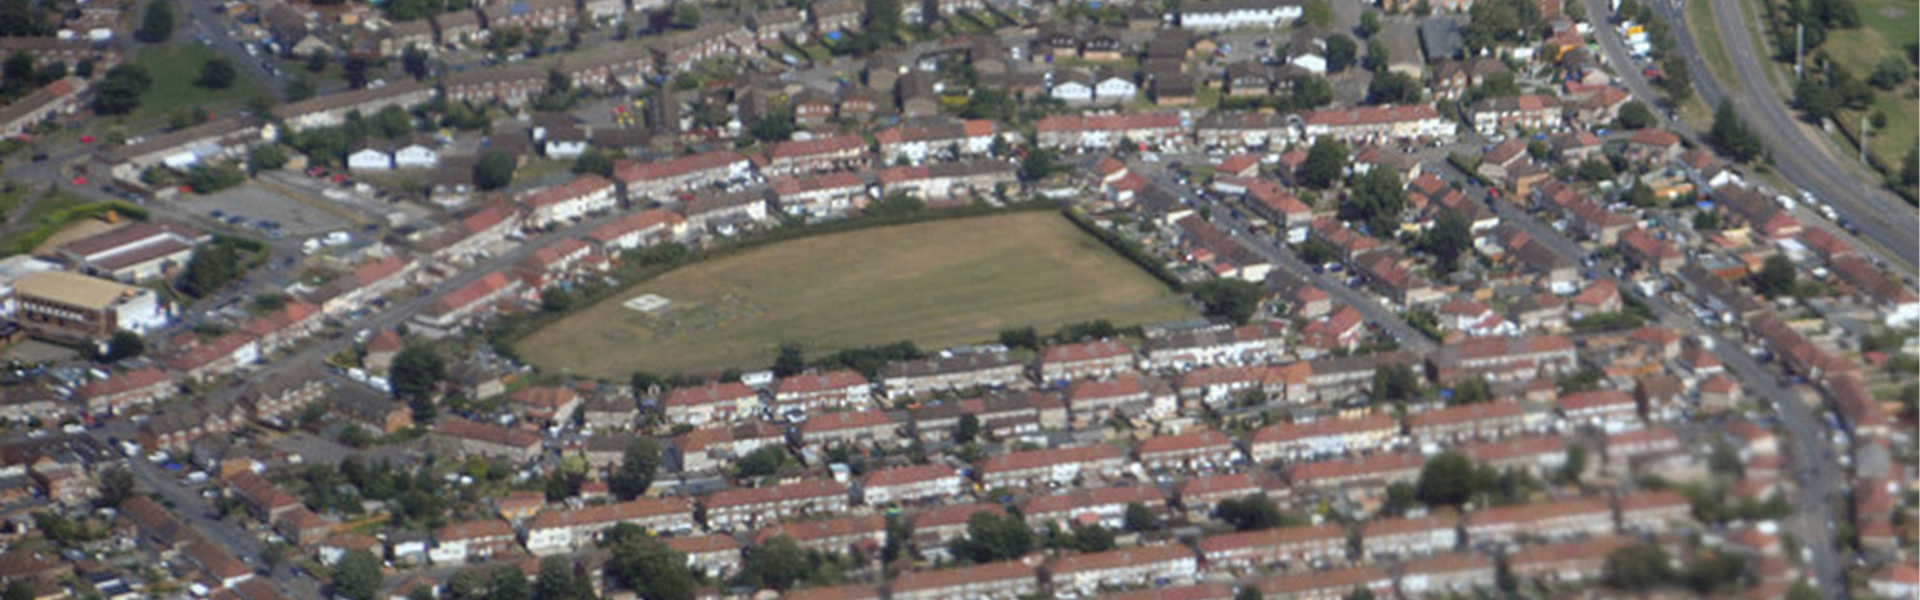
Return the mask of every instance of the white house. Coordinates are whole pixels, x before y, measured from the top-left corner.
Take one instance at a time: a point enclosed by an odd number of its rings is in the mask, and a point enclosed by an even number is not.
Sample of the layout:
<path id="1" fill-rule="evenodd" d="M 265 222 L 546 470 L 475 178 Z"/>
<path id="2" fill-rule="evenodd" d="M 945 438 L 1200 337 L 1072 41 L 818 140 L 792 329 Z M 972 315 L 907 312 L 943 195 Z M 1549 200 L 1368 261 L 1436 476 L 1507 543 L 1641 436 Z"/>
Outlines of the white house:
<path id="1" fill-rule="evenodd" d="M 1133 100 L 1139 91 L 1138 85 L 1129 78 L 1117 73 L 1108 73 L 1100 76 L 1097 80 L 1094 97 L 1101 103 L 1122 103 Z"/>
<path id="2" fill-rule="evenodd" d="M 1324 75 L 1327 71 L 1328 66 L 1324 57 L 1317 54 L 1307 53 L 1292 57 L 1288 63 L 1311 74 L 1320 75 Z"/>
<path id="3" fill-rule="evenodd" d="M 394 165 L 392 156 L 383 149 L 378 147 L 368 146 L 355 151 L 348 155 L 347 164 L 349 171 L 357 172 L 372 171 L 389 171 L 393 169 Z"/>
<path id="4" fill-rule="evenodd" d="M 1211 30 L 1224 30 L 1249 27 L 1276 28 L 1303 16 L 1303 3 L 1297 0 L 1216 0 L 1185 5 L 1180 14 L 1181 26 L 1188 29 Z"/>
<path id="5" fill-rule="evenodd" d="M 1055 73 L 1052 87 L 1049 91 L 1050 96 L 1061 101 L 1073 104 L 1085 104 L 1093 102 L 1095 98 L 1095 90 L 1090 77 L 1083 73 Z"/>
<path id="6" fill-rule="evenodd" d="M 415 142 L 401 147 L 394 153 L 393 160 L 395 168 L 404 169 L 430 169 L 439 167 L 437 150 L 427 144 Z"/>

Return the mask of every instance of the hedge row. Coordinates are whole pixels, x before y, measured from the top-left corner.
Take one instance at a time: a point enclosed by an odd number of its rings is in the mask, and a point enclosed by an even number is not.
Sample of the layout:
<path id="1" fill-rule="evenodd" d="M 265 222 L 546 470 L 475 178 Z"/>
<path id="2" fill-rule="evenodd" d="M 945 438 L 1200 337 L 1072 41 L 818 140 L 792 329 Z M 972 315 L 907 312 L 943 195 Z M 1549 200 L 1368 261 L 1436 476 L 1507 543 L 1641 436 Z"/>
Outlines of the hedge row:
<path id="1" fill-rule="evenodd" d="M 1072 208 L 1067 208 L 1062 211 L 1067 218 L 1084 231 L 1098 239 L 1122 256 L 1133 262 L 1176 291 L 1184 291 L 1185 286 L 1183 282 L 1135 241 L 1123 237 L 1093 223 L 1078 211 Z"/>

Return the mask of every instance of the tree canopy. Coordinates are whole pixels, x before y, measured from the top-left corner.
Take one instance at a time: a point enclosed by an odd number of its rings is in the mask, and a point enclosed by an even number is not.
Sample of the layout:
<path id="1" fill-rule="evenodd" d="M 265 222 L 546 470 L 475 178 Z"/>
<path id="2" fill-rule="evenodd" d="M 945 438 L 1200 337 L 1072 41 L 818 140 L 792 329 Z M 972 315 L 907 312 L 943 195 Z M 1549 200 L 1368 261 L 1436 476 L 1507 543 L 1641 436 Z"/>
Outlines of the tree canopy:
<path id="1" fill-rule="evenodd" d="M 368 550 L 355 550 L 345 554 L 335 567 L 333 574 L 333 587 L 336 594 L 352 600 L 372 600 L 384 581 L 380 559 Z"/>
<path id="2" fill-rule="evenodd" d="M 1204 312 L 1208 315 L 1228 319 L 1238 324 L 1246 324 L 1256 315 L 1264 290 L 1259 284 L 1247 281 L 1234 279 L 1215 279 L 1194 286 L 1193 291 L 1194 297 L 1202 304 Z"/>
<path id="3" fill-rule="evenodd" d="M 631 442 L 624 452 L 620 463 L 609 479 L 609 490 L 621 500 L 629 500 L 644 494 L 654 478 L 661 463 L 661 449 L 658 441 L 650 437 L 638 437 Z"/>

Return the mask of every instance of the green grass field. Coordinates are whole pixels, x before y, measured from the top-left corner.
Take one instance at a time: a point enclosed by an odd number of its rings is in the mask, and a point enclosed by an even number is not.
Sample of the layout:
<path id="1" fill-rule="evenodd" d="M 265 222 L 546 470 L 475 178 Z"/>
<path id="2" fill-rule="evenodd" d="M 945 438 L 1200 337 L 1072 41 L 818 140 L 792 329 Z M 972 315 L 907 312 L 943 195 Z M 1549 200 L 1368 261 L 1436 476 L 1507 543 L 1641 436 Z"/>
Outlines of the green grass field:
<path id="1" fill-rule="evenodd" d="M 1902 55 L 1906 45 L 1920 40 L 1920 29 L 1914 25 L 1920 14 L 1920 0 L 1854 0 L 1864 25 L 1859 29 L 1831 33 L 1821 49 L 1837 63 L 1844 66 L 1857 78 L 1867 78 L 1886 57 Z M 1887 126 L 1876 129 L 1869 140 L 1869 150 L 1884 164 L 1895 164 L 1913 146 L 1920 123 L 1920 107 L 1913 98 L 1916 82 L 1910 81 L 1891 91 L 1876 90 L 1873 108 L 1863 114 L 1869 115 L 1876 110 L 1888 114 Z M 1855 111 L 1845 113 L 1850 128 L 1856 128 L 1863 113 Z"/>
<path id="2" fill-rule="evenodd" d="M 246 70 L 228 89 L 214 90 L 195 85 L 204 63 L 218 55 L 212 48 L 192 43 L 173 43 L 141 48 L 134 62 L 145 69 L 154 84 L 142 95 L 140 106 L 128 119 L 136 123 L 164 122 L 178 110 L 200 106 L 216 111 L 216 117 L 224 116 L 224 111 L 241 106 L 262 91 L 257 83 L 245 77 Z"/>
<path id="3" fill-rule="evenodd" d="M 873 229 L 795 240 L 697 264 L 646 281 L 522 338 L 516 349 L 543 370 L 622 380 L 636 370 L 664 373 L 766 367 L 782 343 L 800 343 L 812 359 L 840 349 L 909 339 L 927 349 L 994 340 L 1002 329 L 1030 326 L 1046 331 L 1068 323 L 1104 318 L 1125 326 L 1195 317 L 1184 298 L 1053 212 L 1025 212 Z M 623 306 L 624 302 L 650 292 L 672 302 L 651 316 Z"/>

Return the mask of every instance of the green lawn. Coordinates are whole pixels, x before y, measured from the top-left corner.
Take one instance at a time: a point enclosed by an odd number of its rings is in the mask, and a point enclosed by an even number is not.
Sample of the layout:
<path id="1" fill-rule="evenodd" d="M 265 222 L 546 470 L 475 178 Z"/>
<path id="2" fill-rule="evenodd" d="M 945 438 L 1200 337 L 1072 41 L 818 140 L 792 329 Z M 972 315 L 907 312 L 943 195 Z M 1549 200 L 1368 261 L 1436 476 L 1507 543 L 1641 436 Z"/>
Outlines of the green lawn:
<path id="1" fill-rule="evenodd" d="M 1185 319 L 1196 315 L 1182 297 L 1054 212 L 1025 212 L 873 229 L 794 240 L 696 264 L 653 278 L 532 333 L 517 344 L 519 352 L 543 370 L 622 380 L 636 370 L 664 373 L 766 367 L 782 343 L 800 343 L 811 358 L 846 348 L 908 339 L 927 349 L 991 341 L 1004 329 L 1031 326 L 1045 332 L 1069 323 L 1105 318 L 1122 326 Z M 622 304 L 643 294 L 658 294 L 671 304 L 649 316 Z"/>
<path id="2" fill-rule="evenodd" d="M 1916 15 L 1920 15 L 1920 0 L 1854 0 L 1865 27 L 1831 33 L 1820 49 L 1858 78 L 1866 78 L 1887 56 L 1900 56 L 1907 44 L 1920 41 L 1920 29 L 1915 26 Z M 1896 164 L 1915 143 L 1916 127 L 1920 127 L 1920 108 L 1911 96 L 1917 83 L 1910 81 L 1892 91 L 1877 91 L 1873 110 L 1885 112 L 1889 117 L 1888 126 L 1876 130 L 1869 140 L 1869 149 L 1882 164 Z M 1847 112 L 1842 118 L 1848 119 L 1848 128 L 1857 128 L 1862 112 Z"/>
<path id="3" fill-rule="evenodd" d="M 130 117 L 130 121 L 142 124 L 163 123 L 178 110 L 199 106 L 216 111 L 217 118 L 222 112 L 245 105 L 247 101 L 263 91 L 257 83 L 245 77 L 246 69 L 239 69 L 241 75 L 230 88 L 220 90 L 208 89 L 195 85 L 203 65 L 218 54 L 209 47 L 190 43 L 174 43 L 157 46 L 147 46 L 140 49 L 134 62 L 145 69 L 154 83 L 141 98 L 141 105 Z"/>

